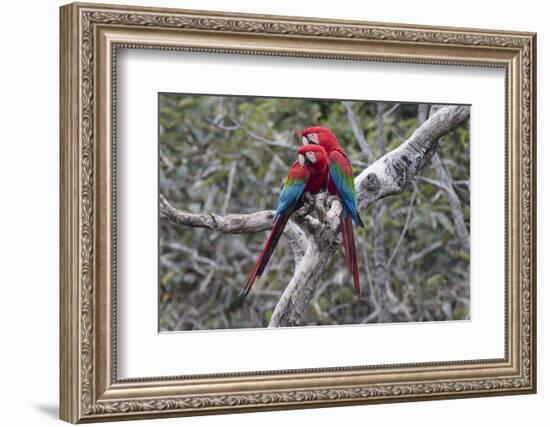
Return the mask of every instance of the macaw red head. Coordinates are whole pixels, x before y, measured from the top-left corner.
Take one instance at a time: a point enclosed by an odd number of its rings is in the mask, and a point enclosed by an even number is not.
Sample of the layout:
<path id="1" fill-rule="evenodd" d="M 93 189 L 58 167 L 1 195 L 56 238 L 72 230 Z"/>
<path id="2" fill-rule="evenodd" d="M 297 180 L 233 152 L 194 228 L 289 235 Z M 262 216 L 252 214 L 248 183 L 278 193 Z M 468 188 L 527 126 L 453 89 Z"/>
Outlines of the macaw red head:
<path id="1" fill-rule="evenodd" d="M 341 147 L 336 136 L 330 129 L 319 126 L 316 126 L 305 129 L 302 133 L 303 144 L 316 144 L 322 146 L 328 154 L 333 151 L 341 149 Z"/>
<path id="2" fill-rule="evenodd" d="M 325 150 L 322 146 L 314 144 L 308 144 L 299 148 L 298 152 L 299 154 L 298 159 L 301 166 L 305 166 L 317 172 L 320 172 L 328 166 L 328 159 L 327 154 Z"/>

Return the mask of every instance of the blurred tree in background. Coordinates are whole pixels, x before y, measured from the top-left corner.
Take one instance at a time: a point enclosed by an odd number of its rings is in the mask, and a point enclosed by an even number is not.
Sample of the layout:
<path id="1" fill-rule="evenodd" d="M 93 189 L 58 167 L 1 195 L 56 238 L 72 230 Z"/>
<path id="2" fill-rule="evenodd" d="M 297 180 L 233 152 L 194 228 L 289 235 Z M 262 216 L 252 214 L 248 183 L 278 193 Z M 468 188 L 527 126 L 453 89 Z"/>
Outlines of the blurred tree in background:
<path id="1" fill-rule="evenodd" d="M 427 118 L 429 106 L 420 104 L 244 97 L 198 96 L 177 94 L 160 94 L 160 191 L 176 208 L 193 213 L 249 213 L 276 208 L 282 183 L 301 143 L 300 130 L 318 124 L 332 129 L 351 158 L 356 175 L 386 152 L 398 147 Z M 333 259 L 304 316 L 303 325 L 350 324 L 361 323 L 468 319 L 470 314 L 469 273 L 470 269 L 469 248 L 470 172 L 469 127 L 468 122 L 445 136 L 432 160 L 402 193 L 380 200 L 362 213 L 365 229 L 356 229 L 358 255 L 364 292 L 360 299 L 355 294 L 342 249 Z M 160 216 L 160 239 L 160 327 L 162 331 L 205 329 L 266 327 L 275 306 L 293 274 L 295 266 L 293 254 L 283 237 L 264 274 L 245 301 L 239 305 L 238 294 L 263 248 L 268 232 L 235 235 L 178 225 Z"/>

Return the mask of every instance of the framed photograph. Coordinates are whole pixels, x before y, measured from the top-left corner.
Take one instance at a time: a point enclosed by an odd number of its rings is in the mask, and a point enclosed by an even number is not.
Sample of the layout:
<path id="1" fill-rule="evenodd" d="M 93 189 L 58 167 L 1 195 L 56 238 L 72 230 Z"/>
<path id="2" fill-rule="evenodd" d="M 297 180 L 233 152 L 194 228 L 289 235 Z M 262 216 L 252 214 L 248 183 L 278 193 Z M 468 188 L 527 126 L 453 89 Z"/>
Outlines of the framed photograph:
<path id="1" fill-rule="evenodd" d="M 535 34 L 514 32 L 87 4 L 70 4 L 61 8 L 61 82 L 60 87 L 61 187 L 60 379 L 62 419 L 73 423 L 84 422 L 527 393 L 536 392 L 536 255 Z"/>

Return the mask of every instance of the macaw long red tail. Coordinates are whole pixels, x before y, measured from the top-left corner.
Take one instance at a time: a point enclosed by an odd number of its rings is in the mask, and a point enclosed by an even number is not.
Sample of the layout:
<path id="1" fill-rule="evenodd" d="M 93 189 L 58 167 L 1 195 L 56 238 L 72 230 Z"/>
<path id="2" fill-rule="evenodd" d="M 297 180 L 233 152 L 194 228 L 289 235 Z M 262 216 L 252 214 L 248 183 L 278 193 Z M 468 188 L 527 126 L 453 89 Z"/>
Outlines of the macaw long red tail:
<path id="1" fill-rule="evenodd" d="M 341 221 L 344 250 L 350 272 L 353 276 L 354 284 L 357 294 L 360 295 L 361 293 L 359 278 L 359 273 L 357 261 L 357 257 L 355 240 L 352 220 L 351 215 L 344 213 L 341 216 Z"/>
<path id="2" fill-rule="evenodd" d="M 277 219 L 264 246 L 264 248 L 254 268 L 250 274 L 247 281 L 238 296 L 242 299 L 246 298 L 257 277 L 260 277 L 264 270 L 283 232 L 289 217 L 289 215 L 281 214 Z"/>

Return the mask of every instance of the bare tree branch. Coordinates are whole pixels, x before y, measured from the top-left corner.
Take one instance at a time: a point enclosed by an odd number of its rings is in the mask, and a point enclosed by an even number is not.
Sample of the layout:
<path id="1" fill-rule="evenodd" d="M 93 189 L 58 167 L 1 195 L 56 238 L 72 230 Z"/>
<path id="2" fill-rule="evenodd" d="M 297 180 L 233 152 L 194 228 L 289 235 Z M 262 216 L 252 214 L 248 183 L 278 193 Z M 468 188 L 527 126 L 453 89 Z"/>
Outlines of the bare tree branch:
<path id="1" fill-rule="evenodd" d="M 439 139 L 444 135 L 467 120 L 469 116 L 469 107 L 463 106 L 444 107 L 433 115 L 414 132 L 412 136 L 398 147 L 385 155 L 359 174 L 355 179 L 355 183 L 358 196 L 359 208 L 362 212 L 374 201 L 387 196 L 401 192 L 406 184 L 412 180 L 431 158 L 437 147 Z"/>
<path id="2" fill-rule="evenodd" d="M 401 192 L 407 183 L 414 179 L 431 158 L 437 147 L 441 137 L 468 119 L 469 115 L 469 107 L 443 107 L 430 117 L 414 132 L 412 136 L 397 148 L 386 154 L 361 172 L 355 179 L 360 211 L 364 211 L 372 203 L 384 197 Z M 304 255 L 300 258 L 293 277 L 276 306 L 271 319 L 270 327 L 299 325 L 306 310 L 329 263 L 337 249 L 341 246 L 339 239 L 339 217 L 342 207 L 338 200 L 334 200 L 323 222 L 317 222 L 314 233 L 305 238 L 306 233 L 300 234 L 295 230 L 300 227 L 291 221 L 285 230 L 285 234 L 298 242 L 303 242 Z M 270 229 L 273 223 L 274 211 L 263 211 L 250 214 L 237 214 L 222 216 L 211 214 L 193 214 L 180 211 L 175 208 L 161 195 L 160 200 L 161 212 L 169 219 L 181 225 L 206 228 L 225 233 L 251 233 Z"/>
<path id="3" fill-rule="evenodd" d="M 448 107 L 441 109 L 416 130 L 411 137 L 397 148 L 388 153 L 360 173 L 355 180 L 360 212 L 364 210 L 372 203 L 384 197 L 401 192 L 407 183 L 413 179 L 427 163 L 437 148 L 441 137 L 468 119 L 469 115 L 469 107 Z M 330 260 L 339 246 L 337 240 L 339 228 L 340 201 L 335 200 L 327 214 L 326 226 L 312 240 L 294 275 L 275 308 L 269 326 L 274 327 L 299 325 L 303 315 Z"/>
<path id="4" fill-rule="evenodd" d="M 160 210 L 163 215 L 175 223 L 190 227 L 206 228 L 224 233 L 232 234 L 253 233 L 270 229 L 273 223 L 275 211 L 269 210 L 261 211 L 250 214 L 231 214 L 224 216 L 217 215 L 212 213 L 208 214 L 198 214 L 188 213 L 177 209 L 171 205 L 161 193 L 160 198 Z"/>
<path id="5" fill-rule="evenodd" d="M 303 256 L 307 250 L 308 246 L 308 241 L 306 233 L 297 224 L 290 220 L 286 227 L 283 234 L 286 238 L 292 250 L 294 255 L 295 265 L 298 266 L 301 261 Z"/>
<path id="6" fill-rule="evenodd" d="M 242 130 L 245 134 L 253 139 L 263 143 L 270 146 L 274 146 L 279 148 L 283 148 L 292 150 L 296 150 L 295 146 L 288 142 L 279 141 L 275 140 L 270 140 L 259 135 L 243 126 L 241 123 L 235 120 L 231 120 L 232 125 L 228 126 L 221 122 L 215 120 L 206 120 L 211 124 L 216 127 L 222 130 L 234 131 L 238 129 Z"/>
<path id="7" fill-rule="evenodd" d="M 379 201 L 375 204 L 372 217 L 374 242 L 374 273 L 373 277 L 376 283 L 375 287 L 371 281 L 372 279 L 368 274 L 368 285 L 369 289 L 368 296 L 374 304 L 375 310 L 379 319 L 382 312 L 386 310 L 385 297 L 384 292 L 380 289 L 386 289 L 388 280 L 388 275 L 385 266 L 384 241 L 383 231 L 381 222 L 383 207 L 382 202 Z M 354 112 L 350 102 L 344 102 L 347 112 L 348 120 L 353 132 L 362 152 L 367 158 L 370 163 L 374 162 L 374 154 L 359 126 L 359 122 Z M 380 155 L 384 154 L 385 148 L 384 119 L 384 104 L 379 102 L 377 104 L 377 119 L 376 123 L 378 144 L 381 150 Z M 366 261 L 366 250 L 363 246 L 363 253 Z M 366 266 L 369 273 L 368 266 Z"/>
<path id="8" fill-rule="evenodd" d="M 308 246 L 308 249 L 297 267 L 293 276 L 278 302 L 272 315 L 269 327 L 294 326 L 300 324 L 302 317 L 320 282 L 323 273 L 330 259 L 328 256 L 327 248 L 321 248 L 312 240 Z"/>
<path id="9" fill-rule="evenodd" d="M 222 208 L 222 213 L 224 216 L 227 212 L 227 210 L 232 193 L 234 182 L 236 172 L 238 164 L 238 160 L 234 160 L 231 165 L 229 174 L 228 178 L 228 182 L 227 189 Z"/>
<path id="10" fill-rule="evenodd" d="M 427 255 L 428 254 L 442 247 L 443 245 L 442 241 L 436 241 L 429 246 L 420 251 L 410 256 L 407 261 L 411 264 L 421 259 Z"/>
<path id="11" fill-rule="evenodd" d="M 174 223 L 190 227 L 206 228 L 228 234 L 236 234 L 253 233 L 268 230 L 273 226 L 275 211 L 261 211 L 250 214 L 231 214 L 223 216 L 217 215 L 212 213 L 208 214 L 194 214 L 185 212 L 177 209 L 169 203 L 167 199 L 161 193 L 160 197 L 160 210 L 163 215 Z M 287 238 L 293 250 L 296 262 L 298 263 L 307 249 L 307 237 L 304 231 L 294 222 L 290 220 L 285 228 L 283 235 Z"/>
<path id="12" fill-rule="evenodd" d="M 410 201 L 404 226 L 398 240 L 390 257 L 386 265 L 387 269 L 390 266 L 398 251 L 408 228 L 410 221 L 413 207 L 416 199 L 417 188 L 415 185 Z"/>
<path id="13" fill-rule="evenodd" d="M 432 179 L 422 176 L 417 176 L 416 180 L 419 181 L 423 181 L 427 183 L 429 183 L 444 191 L 448 191 L 448 188 L 441 182 L 437 180 Z"/>
<path id="14" fill-rule="evenodd" d="M 378 316 L 379 310 L 378 303 L 376 299 L 373 285 L 373 281 L 369 265 L 369 261 L 366 248 L 366 244 L 364 240 L 360 242 L 363 261 L 364 266 L 367 279 L 367 283 L 368 291 L 367 295 L 372 307 L 374 307 L 373 313 L 377 313 L 374 317 Z M 371 312 L 368 317 L 372 315 Z M 361 322 L 364 323 L 365 321 Z"/>
<path id="15" fill-rule="evenodd" d="M 365 137 L 359 126 L 358 120 L 353 110 L 352 106 L 353 104 L 349 101 L 344 101 L 343 103 L 347 111 L 348 120 L 349 122 L 355 137 L 357 140 L 362 152 L 367 158 L 368 162 L 371 163 L 374 161 L 374 155 L 370 147 L 367 142 Z"/>
<path id="16" fill-rule="evenodd" d="M 372 217 L 374 244 L 374 273 L 375 289 L 377 301 L 378 317 L 378 322 L 384 322 L 388 320 L 387 293 L 390 286 L 388 269 L 386 267 L 385 241 L 382 221 L 384 210 L 384 205 L 382 200 L 377 200 L 373 208 Z M 386 151 L 386 144 L 384 108 L 385 104 L 381 102 L 376 102 L 377 111 L 376 118 L 377 140 L 380 156 L 384 155 Z"/>
<path id="17" fill-rule="evenodd" d="M 419 104 L 418 107 L 417 115 L 419 124 L 420 125 L 425 122 L 429 115 L 430 111 L 430 104 Z M 436 109 L 433 109 L 432 113 L 435 113 Z"/>
<path id="18" fill-rule="evenodd" d="M 374 278 L 376 287 L 374 287 L 370 277 L 368 278 L 369 296 L 376 303 L 374 304 L 377 321 L 383 322 L 388 320 L 388 312 L 396 310 L 388 310 L 387 304 L 388 300 L 388 294 L 391 293 L 389 278 L 389 266 L 393 257 L 399 247 L 399 241 L 389 262 L 386 262 L 385 241 L 382 223 L 382 216 L 384 209 L 383 200 L 378 200 L 374 206 L 372 214 L 372 219 L 374 242 L 374 257 L 375 269 Z M 350 125 L 363 153 L 371 164 L 374 160 L 374 155 L 364 136 L 359 126 L 358 120 L 353 111 L 351 102 L 344 102 L 347 112 L 348 118 Z M 385 154 L 386 148 L 385 121 L 388 116 L 399 107 L 400 104 L 395 104 L 389 111 L 384 111 L 385 103 L 377 102 L 376 126 L 377 134 L 377 141 L 379 148 L 380 155 Z"/>
<path id="19" fill-rule="evenodd" d="M 399 103 L 395 103 L 394 105 L 383 114 L 384 118 L 385 118 L 391 115 L 397 108 L 401 106 L 401 104 Z"/>
<path id="20" fill-rule="evenodd" d="M 388 270 L 386 266 L 385 241 L 382 223 L 382 219 L 384 211 L 384 205 L 382 200 L 377 200 L 374 204 L 371 217 L 372 216 L 374 248 L 374 272 L 375 292 L 377 301 L 378 313 L 378 322 L 386 322 L 388 319 L 387 294 L 390 284 Z"/>
<path id="21" fill-rule="evenodd" d="M 443 163 L 440 156 L 436 153 L 432 159 L 432 164 L 440 181 L 444 184 L 451 209 L 455 230 L 460 241 L 463 250 L 468 253 L 470 252 L 470 236 L 465 223 L 461 202 L 453 187 L 453 180 L 449 172 Z"/>
<path id="22" fill-rule="evenodd" d="M 451 209 L 455 230 L 460 241 L 462 248 L 465 252 L 469 253 L 470 249 L 470 237 L 465 222 L 460 199 L 454 189 L 452 176 L 445 166 L 439 154 L 435 153 L 432 158 L 432 166 L 435 171 L 439 181 L 442 184 L 447 196 Z M 423 123 L 428 115 L 434 115 L 444 107 L 440 106 L 431 106 L 431 110 L 427 104 L 421 104 L 419 107 L 419 116 L 418 114 L 419 123 Z"/>

